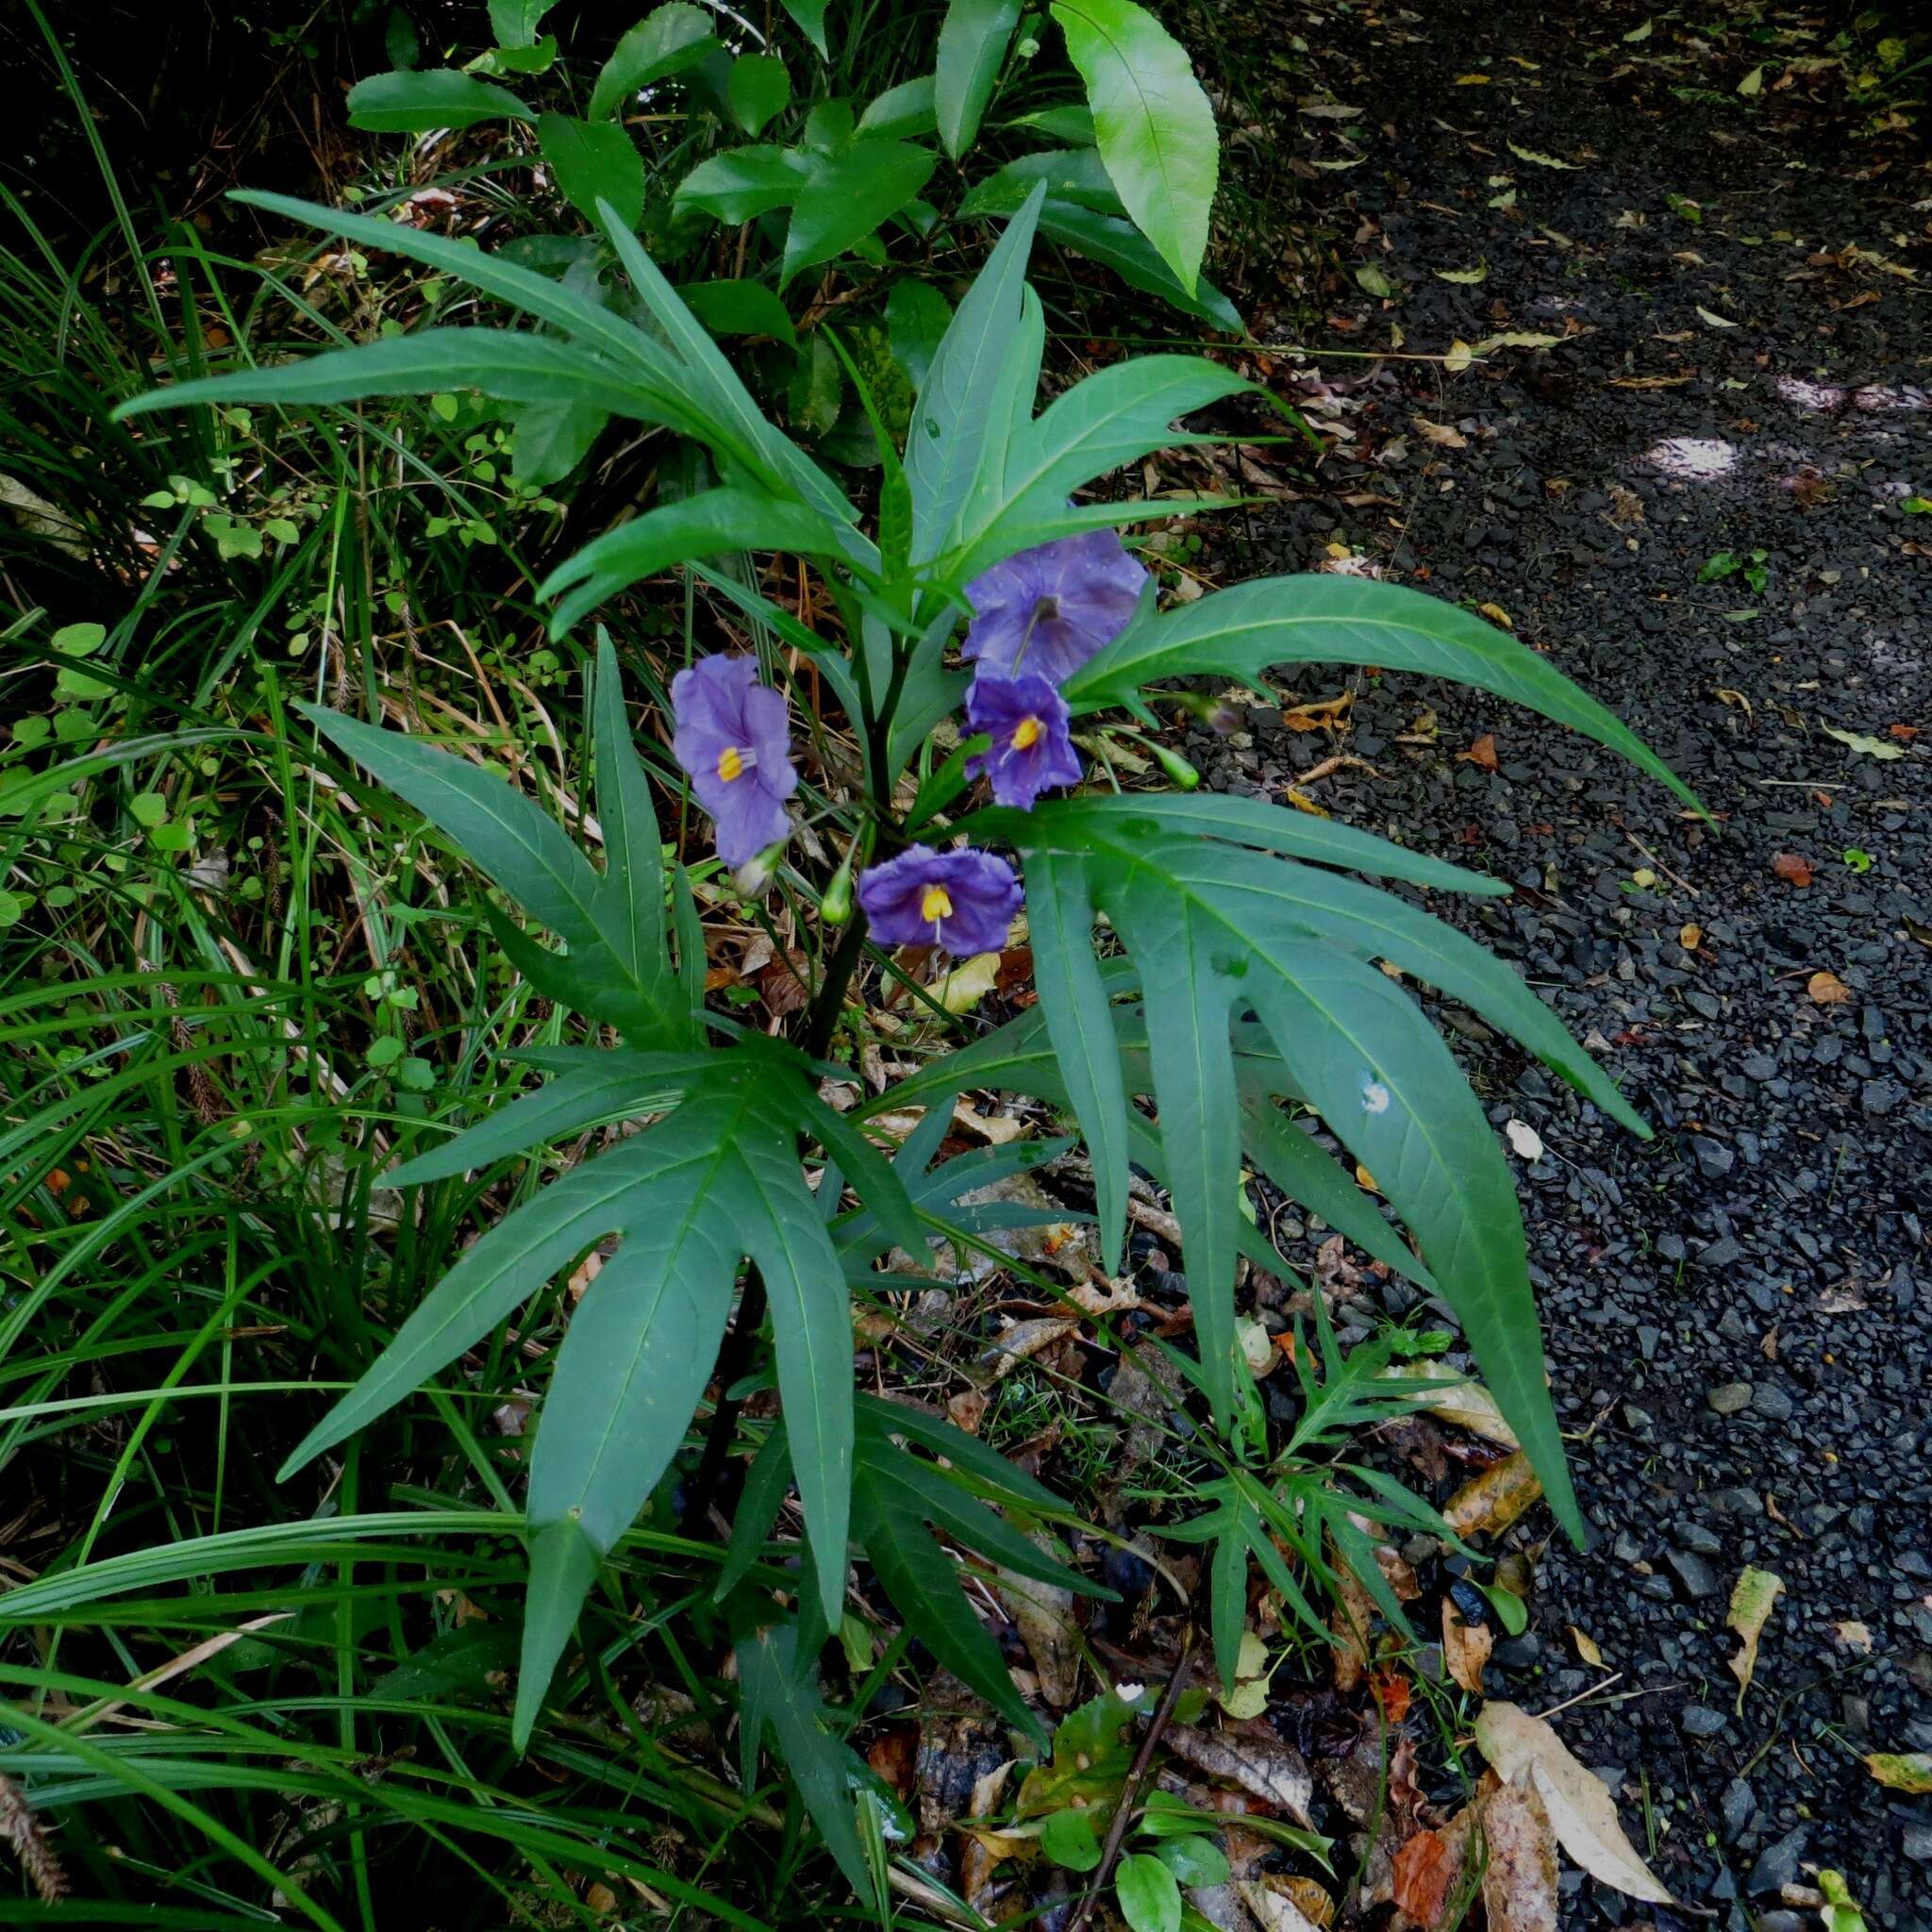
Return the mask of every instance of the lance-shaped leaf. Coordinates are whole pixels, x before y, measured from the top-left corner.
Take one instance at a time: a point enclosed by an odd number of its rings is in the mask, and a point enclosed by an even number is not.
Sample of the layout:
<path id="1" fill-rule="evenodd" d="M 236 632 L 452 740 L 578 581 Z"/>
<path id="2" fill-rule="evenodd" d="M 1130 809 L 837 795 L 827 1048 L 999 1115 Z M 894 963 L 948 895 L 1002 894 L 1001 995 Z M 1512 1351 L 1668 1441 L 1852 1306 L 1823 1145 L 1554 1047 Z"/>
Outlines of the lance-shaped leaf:
<path id="1" fill-rule="evenodd" d="M 1132 955 L 1141 984 L 1161 1149 L 1181 1230 L 1207 1385 L 1219 1419 L 1234 1414 L 1233 1262 L 1239 1242 L 1240 1091 L 1230 1024 L 1251 1007 L 1265 1027 L 1289 1078 L 1262 1087 L 1306 1098 L 1376 1181 L 1419 1240 L 1424 1259 L 1475 1349 L 1491 1387 L 1535 1463 L 1560 1521 L 1574 1532 L 1579 1524 L 1543 1375 L 1541 1344 L 1512 1178 L 1484 1115 L 1447 1051 L 1410 999 L 1368 959 L 1435 943 L 1432 922 L 1382 894 L 1253 851 L 1204 841 L 1100 834 L 1091 822 L 1058 821 L 1050 804 L 1024 817 L 1022 848 L 1075 862 L 1093 904 L 1106 912 Z M 1529 1032 L 1540 1027 L 1514 1005 L 1517 994 L 1549 1016 L 1505 969 L 1472 947 L 1486 971 L 1461 981 L 1470 958 L 1436 944 L 1428 975 L 1457 975 L 1457 992 Z M 1042 1005 L 1067 996 L 1051 977 L 1041 984 Z"/>
<path id="2" fill-rule="evenodd" d="M 559 599 L 550 625 L 552 637 L 560 637 L 584 614 L 629 585 L 675 564 L 741 549 L 783 550 L 810 555 L 839 554 L 842 548 L 835 525 L 818 509 L 753 489 L 724 487 L 658 507 L 594 540 L 556 568 L 540 587 L 540 595 Z"/>
<path id="3" fill-rule="evenodd" d="M 809 1091 L 774 1052 L 718 1053 L 673 1117 L 569 1172 L 482 1236 L 409 1317 L 374 1366 L 295 1451 L 285 1474 L 364 1425 L 487 1335 L 591 1244 L 614 1234 L 622 1244 L 585 1296 L 567 1329 L 538 1432 L 528 1511 L 535 1571 L 517 1717 L 518 1736 L 527 1732 L 595 1563 L 636 1515 L 674 1455 L 708 1376 L 742 1259 L 760 1269 L 774 1315 L 780 1391 L 827 1615 L 836 1619 L 843 1568 L 852 1455 L 850 1317 L 842 1268 L 799 1163 L 795 1141 Z"/>
<path id="4" fill-rule="evenodd" d="M 801 1654 L 795 1625 L 779 1623 L 742 1638 L 735 1647 L 741 1695 L 740 1745 L 742 1789 L 756 1790 L 758 1755 L 768 1732 L 800 1798 L 848 1883 L 862 1897 L 872 1889 L 854 1810 L 853 1791 L 873 1782 L 864 1761 L 829 1730 L 810 1656 Z"/>
<path id="5" fill-rule="evenodd" d="M 1014 1689 L 997 1645 L 963 1595 L 956 1568 L 933 1531 L 1017 1574 L 1084 1594 L 1108 1598 L 1113 1594 L 1053 1559 L 988 1505 L 1060 1515 L 1067 1506 L 1024 1473 L 941 1418 L 899 1402 L 861 1394 L 857 1400 L 853 1490 L 853 1530 L 894 1607 L 935 1657 L 1019 1727 L 1045 1741 L 1039 1721 Z M 787 1432 L 775 1428 L 759 1452 L 740 1509 L 725 1574 L 734 1582 L 749 1569 L 783 1502 L 791 1456 Z M 909 1444 L 944 1458 L 949 1470 L 910 1452 Z"/>
<path id="6" fill-rule="evenodd" d="M 919 394 L 908 437 L 905 465 L 912 496 L 914 533 L 913 561 L 925 561 L 941 552 L 976 490 L 1003 476 L 1018 391 L 1029 416 L 1037 385 L 1038 360 L 1031 342 L 1025 269 L 1043 192 L 1038 189 L 1012 219 L 957 310 L 936 352 Z"/>
<path id="7" fill-rule="evenodd" d="M 1694 808 L 1699 804 L 1690 790 L 1611 713 L 1535 652 L 1471 613 L 1417 591 L 1363 578 L 1310 575 L 1249 582 L 1137 623 L 1068 679 L 1065 693 L 1076 710 L 1132 702 L 1142 686 L 1174 677 L 1211 673 L 1257 684 L 1272 666 L 1308 662 L 1369 664 L 1443 678 L 1489 691 L 1597 740 L 1663 783 Z"/>
<path id="8" fill-rule="evenodd" d="M 551 816 L 495 773 L 430 745 L 317 706 L 297 708 L 378 780 L 416 808 L 491 879 L 572 950 L 558 962 L 581 1009 L 617 1024 L 638 1044 L 686 1046 L 695 1038 L 691 1008 L 670 974 L 660 896 L 652 931 L 650 908 L 638 901 L 652 889 L 637 841 L 656 840 L 643 826 L 650 807 L 638 783 L 626 786 L 617 820 L 625 843 L 621 869 L 600 875 Z M 541 949 L 522 937 L 509 942 L 536 977 L 544 972 Z M 621 720 L 606 716 L 604 737 L 621 729 Z M 613 783 L 621 754 L 612 751 Z M 616 688 L 613 663 L 608 687 Z"/>

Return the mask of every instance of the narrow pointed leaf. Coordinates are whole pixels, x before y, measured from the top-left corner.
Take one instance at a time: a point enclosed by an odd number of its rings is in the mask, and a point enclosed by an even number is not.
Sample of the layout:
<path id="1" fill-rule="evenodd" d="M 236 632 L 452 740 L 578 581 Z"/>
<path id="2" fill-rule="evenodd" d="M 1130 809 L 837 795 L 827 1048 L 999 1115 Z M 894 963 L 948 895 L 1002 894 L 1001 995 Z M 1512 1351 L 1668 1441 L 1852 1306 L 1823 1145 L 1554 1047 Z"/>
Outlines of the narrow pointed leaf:
<path id="1" fill-rule="evenodd" d="M 951 0 L 939 33 L 935 68 L 935 103 L 938 130 L 948 156 L 957 160 L 972 147 L 1000 72 L 1020 10 L 1019 0 Z"/>

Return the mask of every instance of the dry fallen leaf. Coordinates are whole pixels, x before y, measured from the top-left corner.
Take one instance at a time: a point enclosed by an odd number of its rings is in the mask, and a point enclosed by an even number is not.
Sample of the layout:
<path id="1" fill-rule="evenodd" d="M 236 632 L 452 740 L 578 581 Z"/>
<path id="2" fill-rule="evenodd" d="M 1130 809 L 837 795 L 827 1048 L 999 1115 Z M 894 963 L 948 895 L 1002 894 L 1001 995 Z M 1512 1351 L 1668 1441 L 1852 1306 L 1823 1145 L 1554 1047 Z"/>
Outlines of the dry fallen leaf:
<path id="1" fill-rule="evenodd" d="M 1420 416 L 1413 416 L 1409 419 L 1419 433 L 1429 442 L 1444 447 L 1460 449 L 1467 447 L 1467 438 L 1453 426 L 1436 423 Z"/>
<path id="2" fill-rule="evenodd" d="M 1291 1894 L 1279 1888 L 1280 1881 L 1266 1877 L 1254 1881 L 1237 1881 L 1234 1889 L 1263 1932 L 1318 1932 L 1323 1922 L 1311 1919 Z"/>
<path id="3" fill-rule="evenodd" d="M 1492 1395 L 1487 1390 L 1443 1361 L 1426 1358 L 1391 1366 L 1380 1373 L 1384 1379 L 1425 1380 L 1444 1383 L 1442 1391 L 1424 1405 L 1427 1413 L 1514 1451 L 1522 1446 L 1516 1433 L 1505 1420 Z"/>
<path id="4" fill-rule="evenodd" d="M 1678 937 L 1680 946 L 1687 952 L 1694 951 L 1702 941 L 1703 934 L 1700 926 L 1692 922 L 1681 927 Z"/>
<path id="5" fill-rule="evenodd" d="M 1873 1649 L 1874 1641 L 1869 1626 L 1860 1620 L 1843 1620 L 1834 1624 L 1833 1629 L 1838 1641 L 1845 1647 L 1869 1652 Z"/>
<path id="6" fill-rule="evenodd" d="M 1063 1709 L 1074 1702 L 1081 1663 L 1081 1639 L 1074 1619 L 1074 1601 L 1071 1590 L 1002 1568 L 993 1572 L 993 1582 L 1035 1663 L 1041 1698 L 1055 1709 Z M 1051 1560 L 1064 1560 L 1064 1556 L 1045 1531 L 1037 1529 L 1026 1538 Z"/>
<path id="7" fill-rule="evenodd" d="M 1808 887 L 1812 881 L 1813 872 L 1810 861 L 1803 856 L 1790 852 L 1778 852 L 1772 859 L 1772 870 L 1775 875 L 1799 888 Z"/>
<path id="8" fill-rule="evenodd" d="M 1536 1129 L 1521 1120 L 1511 1119 L 1506 1124 L 1505 1132 L 1512 1150 L 1527 1162 L 1534 1163 L 1541 1158 L 1545 1151 L 1544 1143 Z"/>
<path id="9" fill-rule="evenodd" d="M 1849 1002 L 1853 997 L 1852 990 L 1835 974 L 1827 970 L 1822 970 L 1812 974 L 1807 984 L 1807 994 L 1815 1002 L 1824 1006 Z"/>
<path id="10" fill-rule="evenodd" d="M 1465 751 L 1456 755 L 1457 760 L 1470 762 L 1493 774 L 1498 769 L 1494 734 L 1483 734 Z"/>
<path id="11" fill-rule="evenodd" d="M 1483 1691 L 1483 1671 L 1493 1646 L 1493 1634 L 1486 1624 L 1470 1624 L 1462 1617 L 1451 1599 L 1444 1597 L 1441 1622 L 1444 1665 L 1453 1682 L 1471 1694 L 1480 1696 Z"/>
<path id="12" fill-rule="evenodd" d="M 1591 1667 L 1601 1669 L 1605 1667 L 1601 1650 L 1593 1639 L 1576 1624 L 1570 1624 L 1565 1626 L 1580 1660 Z"/>
<path id="13" fill-rule="evenodd" d="M 1856 733 L 1840 727 L 1823 726 L 1824 734 L 1842 743 L 1852 751 L 1881 760 L 1898 759 L 1907 756 L 1906 749 L 1901 744 L 1888 742 L 1872 735 Z"/>
<path id="14" fill-rule="evenodd" d="M 1772 1573 L 1746 1566 L 1733 1589 L 1726 1620 L 1727 1626 L 1743 1640 L 1739 1653 L 1729 1660 L 1729 1667 L 1740 1682 L 1737 1707 L 1740 1713 L 1756 1668 L 1760 1635 L 1775 1601 L 1785 1587 L 1781 1578 Z"/>
<path id="15" fill-rule="evenodd" d="M 1886 1788 L 1915 1795 L 1932 1792 L 1932 1753 L 1903 1754 L 1872 1753 L 1863 1760 L 1874 1778 Z"/>
<path id="16" fill-rule="evenodd" d="M 1541 1485 L 1526 1455 L 1519 1451 L 1477 1474 L 1457 1491 L 1443 1510 L 1444 1523 L 1459 1537 L 1500 1534 L 1543 1494 Z"/>
<path id="17" fill-rule="evenodd" d="M 1208 1731 L 1192 1725 L 1171 1724 L 1164 1740 L 1176 1756 L 1208 1776 L 1225 1779 L 1270 1805 L 1285 1810 L 1303 1827 L 1313 1829 L 1307 1809 L 1314 1790 L 1307 1764 L 1292 1747 L 1274 1739 L 1265 1742 L 1233 1732 Z"/>
<path id="18" fill-rule="evenodd" d="M 1330 1539 L 1329 1555 L 1339 1591 L 1330 1614 L 1332 1673 L 1337 1692 L 1346 1697 L 1360 1684 L 1365 1674 L 1369 1654 L 1368 1642 L 1374 1617 L 1373 1600 Z"/>
<path id="19" fill-rule="evenodd" d="M 993 1341 L 984 1353 L 984 1358 L 990 1361 L 994 1378 L 1001 1378 L 1052 1342 L 1077 1332 L 1079 1324 L 1075 1321 L 1059 1317 L 1041 1317 L 1016 1323 Z"/>
<path id="20" fill-rule="evenodd" d="M 1505 1784 L 1534 1786 L 1565 1853 L 1587 1873 L 1626 1895 L 1659 1904 L 1674 1904 L 1671 1894 L 1646 1867 L 1625 1838 L 1612 1797 L 1601 1780 L 1572 1755 L 1547 1723 L 1505 1701 L 1486 1705 L 1474 1724 L 1477 1745 Z"/>
<path id="21" fill-rule="evenodd" d="M 1488 1857 L 1481 1881 L 1489 1932 L 1553 1932 L 1558 1922 L 1557 1840 L 1547 1805 L 1537 1787 L 1498 1781 L 1481 1801 L 1481 1817 Z"/>
<path id="22" fill-rule="evenodd" d="M 1002 957 L 997 951 L 972 956 L 934 983 L 930 992 L 948 1014 L 964 1015 L 995 989 L 998 980 Z"/>
<path id="23" fill-rule="evenodd" d="M 1460 1875 L 1461 1862 L 1441 1832 L 1426 1830 L 1417 1833 L 1396 1850 L 1393 1860 L 1393 1901 L 1398 1910 L 1424 1926 L 1433 1928 L 1441 1923 L 1451 1888 Z"/>

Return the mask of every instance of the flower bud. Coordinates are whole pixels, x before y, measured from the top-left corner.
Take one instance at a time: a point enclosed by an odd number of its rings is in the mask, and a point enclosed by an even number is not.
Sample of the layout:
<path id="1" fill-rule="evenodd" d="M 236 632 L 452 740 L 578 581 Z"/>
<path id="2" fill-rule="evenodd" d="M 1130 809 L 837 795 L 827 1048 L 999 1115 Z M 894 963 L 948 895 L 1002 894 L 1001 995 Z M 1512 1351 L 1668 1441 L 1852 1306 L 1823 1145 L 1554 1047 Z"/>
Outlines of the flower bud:
<path id="1" fill-rule="evenodd" d="M 1144 741 L 1146 747 L 1158 760 L 1172 782 L 1182 791 L 1191 791 L 1198 788 L 1201 774 L 1192 764 L 1170 749 L 1151 741 Z"/>
<path id="2" fill-rule="evenodd" d="M 736 890 L 746 898 L 761 897 L 768 889 L 775 871 L 786 841 L 782 839 L 760 850 L 734 873 L 733 881 Z"/>
<path id="3" fill-rule="evenodd" d="M 824 891 L 819 908 L 819 917 L 822 924 L 828 926 L 842 926 L 851 920 L 854 904 L 853 871 L 853 854 L 849 849 L 836 874 Z"/>

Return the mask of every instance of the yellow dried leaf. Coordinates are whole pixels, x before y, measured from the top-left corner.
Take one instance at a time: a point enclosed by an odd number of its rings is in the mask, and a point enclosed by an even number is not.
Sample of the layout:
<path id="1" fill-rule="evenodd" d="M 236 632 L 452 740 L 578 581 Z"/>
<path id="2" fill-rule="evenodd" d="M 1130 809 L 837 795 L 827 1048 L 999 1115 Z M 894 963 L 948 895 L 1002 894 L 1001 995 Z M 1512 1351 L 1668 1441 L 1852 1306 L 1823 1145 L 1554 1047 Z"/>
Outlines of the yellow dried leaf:
<path id="1" fill-rule="evenodd" d="M 1701 944 L 1703 938 L 1702 927 L 1694 923 L 1690 923 L 1681 927 L 1678 935 L 1680 946 L 1687 952 L 1693 951 Z"/>
<path id="2" fill-rule="evenodd" d="M 1729 1667 L 1740 1682 L 1737 1707 L 1740 1713 L 1744 1697 L 1752 1681 L 1757 1658 L 1759 1638 L 1775 1601 L 1784 1589 L 1783 1580 L 1774 1574 L 1746 1566 L 1734 1588 L 1725 1623 L 1743 1640 L 1739 1653 L 1729 1660 Z"/>
<path id="3" fill-rule="evenodd" d="M 1445 1523 L 1459 1537 L 1500 1534 L 1543 1494 L 1541 1485 L 1526 1455 L 1519 1451 L 1476 1475 L 1457 1491 L 1443 1511 Z"/>
<path id="4" fill-rule="evenodd" d="M 1932 1754 L 1924 1753 L 1907 1754 L 1872 1753 L 1863 1759 L 1873 1777 L 1887 1788 L 1910 1794 L 1922 1795 L 1932 1791 Z"/>
<path id="5" fill-rule="evenodd" d="M 1847 1003 L 1853 999 L 1852 990 L 1835 974 L 1827 970 L 1821 970 L 1811 975 L 1807 984 L 1807 994 L 1816 1004 L 1826 1005 Z"/>
<path id="6" fill-rule="evenodd" d="M 1483 1671 L 1493 1646 L 1493 1634 L 1486 1624 L 1474 1624 L 1464 1620 L 1450 1598 L 1443 1598 L 1441 1622 L 1444 1665 L 1453 1682 L 1471 1694 L 1480 1696 L 1483 1691 Z"/>
<path id="7" fill-rule="evenodd" d="M 969 1012 L 996 987 L 1002 956 L 995 951 L 971 957 L 946 974 L 930 990 L 946 1013 L 959 1015 Z"/>
<path id="8" fill-rule="evenodd" d="M 1591 1667 L 1601 1669 L 1605 1667 L 1601 1650 L 1593 1639 L 1577 1625 L 1573 1624 L 1565 1626 L 1580 1659 Z"/>
<path id="9" fill-rule="evenodd" d="M 1478 613 L 1504 629 L 1514 631 L 1513 619 L 1502 607 L 1492 602 L 1486 602 L 1478 606 Z"/>

